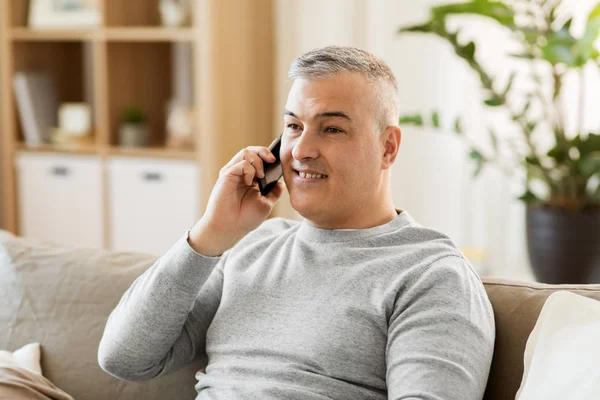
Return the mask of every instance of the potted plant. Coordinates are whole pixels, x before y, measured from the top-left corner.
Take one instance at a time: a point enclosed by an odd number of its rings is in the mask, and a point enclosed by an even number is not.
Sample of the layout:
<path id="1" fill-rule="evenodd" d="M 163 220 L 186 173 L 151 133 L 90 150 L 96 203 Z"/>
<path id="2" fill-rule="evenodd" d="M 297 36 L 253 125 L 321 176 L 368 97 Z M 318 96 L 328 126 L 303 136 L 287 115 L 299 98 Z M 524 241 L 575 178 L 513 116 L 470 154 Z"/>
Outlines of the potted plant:
<path id="1" fill-rule="evenodd" d="M 518 198 L 527 204 L 526 225 L 529 257 L 536 277 L 539 281 L 550 283 L 600 283 L 600 134 L 583 131 L 585 91 L 586 87 L 583 68 L 591 64 L 600 66 L 600 52 L 593 46 L 599 35 L 600 23 L 600 3 L 590 12 L 583 36 L 571 34 L 572 17 L 561 0 L 519 0 L 507 1 L 473 0 L 468 2 L 448 4 L 431 8 L 429 20 L 422 24 L 402 27 L 398 30 L 398 34 L 423 33 L 436 35 L 448 43 L 454 51 L 478 76 L 486 96 L 484 102 L 487 107 L 505 109 L 519 131 L 519 143 L 515 144 L 513 138 L 507 140 L 490 128 L 489 138 L 491 150 L 485 151 L 467 138 L 458 118 L 454 129 L 469 145 L 471 158 L 476 164 L 475 177 L 486 166 L 504 166 L 511 162 L 524 179 L 524 193 Z M 513 71 L 507 82 L 500 85 L 497 79 L 491 76 L 477 59 L 475 42 L 461 40 L 459 31 L 449 29 L 447 22 L 448 17 L 461 14 L 471 14 L 485 17 L 507 29 L 520 45 L 521 53 L 510 55 L 530 65 L 526 72 Z M 565 75 L 574 71 L 579 75 L 581 92 L 578 107 L 578 132 L 569 135 L 565 127 L 564 110 L 560 98 Z M 530 80 L 531 88 L 524 96 L 514 96 L 514 83 L 517 76 Z M 534 139 L 538 135 L 550 135 L 553 140 L 553 147 L 548 149 L 538 145 Z M 418 114 L 401 118 L 401 124 L 424 124 L 424 118 Z M 439 116 L 435 111 L 431 119 L 434 126 L 439 126 Z M 510 160 L 506 160 L 506 148 L 512 148 Z M 550 85 L 551 92 L 545 90 Z"/>
<path id="2" fill-rule="evenodd" d="M 121 146 L 132 147 L 143 147 L 149 145 L 149 132 L 145 115 L 139 107 L 135 106 L 129 106 L 123 110 L 121 121 L 119 128 L 119 142 Z"/>

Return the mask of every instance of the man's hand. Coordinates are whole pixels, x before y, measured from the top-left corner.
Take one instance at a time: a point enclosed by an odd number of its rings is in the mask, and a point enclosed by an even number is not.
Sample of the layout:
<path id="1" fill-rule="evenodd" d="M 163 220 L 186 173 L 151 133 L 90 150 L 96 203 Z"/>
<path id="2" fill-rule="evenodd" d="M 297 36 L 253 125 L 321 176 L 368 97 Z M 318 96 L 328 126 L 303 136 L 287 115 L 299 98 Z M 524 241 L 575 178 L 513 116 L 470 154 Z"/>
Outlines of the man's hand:
<path id="1" fill-rule="evenodd" d="M 258 227 L 268 216 L 283 192 L 283 182 L 279 181 L 269 194 L 261 196 L 255 177 L 264 178 L 263 159 L 267 162 L 275 162 L 275 157 L 267 147 L 251 146 L 240 151 L 221 170 L 217 181 L 211 193 L 205 213 L 190 232 L 189 243 L 195 251 L 206 256 L 217 256 L 222 254 L 240 240 L 248 233 Z"/>

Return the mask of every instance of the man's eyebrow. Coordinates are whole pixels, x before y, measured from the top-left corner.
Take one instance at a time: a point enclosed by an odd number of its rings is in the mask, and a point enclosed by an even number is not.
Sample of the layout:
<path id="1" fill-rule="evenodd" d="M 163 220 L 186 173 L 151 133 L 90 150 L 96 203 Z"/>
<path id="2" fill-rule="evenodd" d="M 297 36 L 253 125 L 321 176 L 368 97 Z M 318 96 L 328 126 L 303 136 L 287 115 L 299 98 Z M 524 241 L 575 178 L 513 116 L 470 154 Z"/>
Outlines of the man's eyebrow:
<path id="1" fill-rule="evenodd" d="M 339 117 L 347 120 L 351 122 L 352 120 L 350 116 L 344 112 L 340 111 L 327 111 L 329 112 L 324 112 L 316 115 L 316 118 L 322 118 Z M 284 112 L 284 115 L 288 115 L 295 118 L 298 118 L 293 112 L 286 109 Z"/>

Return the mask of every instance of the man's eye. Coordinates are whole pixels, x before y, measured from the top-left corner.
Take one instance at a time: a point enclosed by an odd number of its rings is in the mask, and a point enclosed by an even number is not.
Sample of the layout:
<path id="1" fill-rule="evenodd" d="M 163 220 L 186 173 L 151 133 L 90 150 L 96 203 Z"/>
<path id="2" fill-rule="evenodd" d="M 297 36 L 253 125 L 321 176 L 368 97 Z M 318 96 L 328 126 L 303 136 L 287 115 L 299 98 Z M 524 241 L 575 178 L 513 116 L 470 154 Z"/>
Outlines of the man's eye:
<path id="1" fill-rule="evenodd" d="M 300 127 L 300 126 L 296 124 L 289 124 L 287 125 L 288 129 L 296 130 L 301 128 Z"/>
<path id="2" fill-rule="evenodd" d="M 343 131 L 339 129 L 334 127 L 328 127 L 327 129 L 326 127 L 326 132 L 331 133 L 340 133 Z"/>

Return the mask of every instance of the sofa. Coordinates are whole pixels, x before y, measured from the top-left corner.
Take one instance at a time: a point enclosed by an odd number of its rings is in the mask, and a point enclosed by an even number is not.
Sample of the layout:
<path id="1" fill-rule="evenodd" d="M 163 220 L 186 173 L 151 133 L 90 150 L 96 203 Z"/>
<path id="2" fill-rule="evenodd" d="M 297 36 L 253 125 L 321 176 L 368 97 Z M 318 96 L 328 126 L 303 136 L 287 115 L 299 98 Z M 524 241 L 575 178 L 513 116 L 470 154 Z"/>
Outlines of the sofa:
<path id="1" fill-rule="evenodd" d="M 141 254 L 92 249 L 72 248 L 14 236 L 0 229 L 0 350 L 14 350 L 33 342 L 41 343 L 41 364 L 43 375 L 58 387 L 78 400 L 195 399 L 195 373 L 202 367 L 198 364 L 189 365 L 167 376 L 143 382 L 128 382 L 119 380 L 102 371 L 97 362 L 97 350 L 108 316 L 132 282 L 156 261 L 156 256 Z M 491 278 L 483 278 L 484 284 L 494 309 L 497 332 L 494 357 L 484 400 L 503 400 L 514 399 L 523 375 L 523 355 L 527 339 L 547 297 L 556 290 L 568 290 L 578 294 L 600 300 L 600 285 L 550 285 L 507 281 Z"/>

